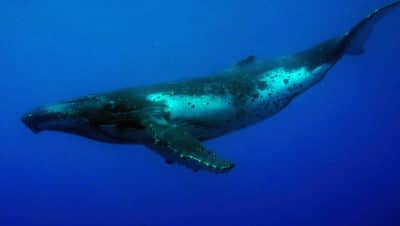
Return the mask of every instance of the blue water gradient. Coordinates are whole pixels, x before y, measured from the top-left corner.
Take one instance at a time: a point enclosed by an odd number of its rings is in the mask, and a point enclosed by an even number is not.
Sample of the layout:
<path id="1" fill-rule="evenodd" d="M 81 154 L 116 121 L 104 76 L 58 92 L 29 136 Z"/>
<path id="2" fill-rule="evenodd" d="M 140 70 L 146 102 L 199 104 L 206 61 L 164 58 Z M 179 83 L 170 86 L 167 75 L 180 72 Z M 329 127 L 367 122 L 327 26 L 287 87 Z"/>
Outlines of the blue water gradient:
<path id="1" fill-rule="evenodd" d="M 97 92 L 129 86 L 141 85 L 194 77 L 221 70 L 250 55 L 255 55 L 261 59 L 288 54 L 310 47 L 318 42 L 344 32 L 374 9 L 389 2 L 382 0 L 341 0 L 329 1 L 315 0 L 289 1 L 267 0 L 204 0 L 200 1 L 170 0 L 62 0 L 58 1 L 40 0 L 2 0 L 0 6 L 0 226 L 24 225 L 75 226 L 81 225 L 158 226 L 355 226 L 400 226 L 400 60 L 400 9 L 388 16 L 377 27 L 362 56 L 343 58 L 320 84 L 299 97 L 285 110 L 265 122 L 212 141 L 206 142 L 206 146 L 236 163 L 236 168 L 228 174 L 216 175 L 205 172 L 194 173 L 180 166 L 167 166 L 160 157 L 140 146 L 105 144 L 70 135 L 58 133 L 32 134 L 20 121 L 20 116 L 35 106 Z"/>

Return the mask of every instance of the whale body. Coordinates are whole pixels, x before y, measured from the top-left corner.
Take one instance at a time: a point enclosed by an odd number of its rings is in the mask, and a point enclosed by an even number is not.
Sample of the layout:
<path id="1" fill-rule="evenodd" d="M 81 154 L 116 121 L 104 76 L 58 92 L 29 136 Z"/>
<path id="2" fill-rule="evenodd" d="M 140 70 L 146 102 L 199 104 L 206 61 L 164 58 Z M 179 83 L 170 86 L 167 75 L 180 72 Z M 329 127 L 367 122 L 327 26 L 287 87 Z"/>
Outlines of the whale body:
<path id="1" fill-rule="evenodd" d="M 21 116 L 23 123 L 36 133 L 46 130 L 58 131 L 75 134 L 99 141 L 122 144 L 140 144 L 145 145 L 161 155 L 167 163 L 179 163 L 195 170 L 204 169 L 219 173 L 228 171 L 234 167 L 233 163 L 220 157 L 203 146 L 200 142 L 221 136 L 259 122 L 281 111 L 297 96 L 319 82 L 343 55 L 361 55 L 364 51 L 363 47 L 375 24 L 388 13 L 400 5 L 399 0 L 374 11 L 346 33 L 322 42 L 311 48 L 289 56 L 260 61 L 251 56 L 241 60 L 231 67 L 219 73 L 193 79 L 153 85 L 123 89 L 110 92 L 84 96 L 80 98 L 42 106 Z"/>

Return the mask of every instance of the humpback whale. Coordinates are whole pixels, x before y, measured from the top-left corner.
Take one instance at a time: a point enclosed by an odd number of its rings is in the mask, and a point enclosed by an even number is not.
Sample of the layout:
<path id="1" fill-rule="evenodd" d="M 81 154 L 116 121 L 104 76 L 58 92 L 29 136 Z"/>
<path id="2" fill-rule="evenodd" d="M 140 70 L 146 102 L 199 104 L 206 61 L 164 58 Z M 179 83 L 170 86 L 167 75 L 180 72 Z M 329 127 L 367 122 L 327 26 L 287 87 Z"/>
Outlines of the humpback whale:
<path id="1" fill-rule="evenodd" d="M 364 45 L 377 22 L 400 5 L 400 1 L 396 1 L 374 11 L 347 32 L 322 42 L 309 49 L 288 56 L 265 60 L 256 60 L 255 56 L 250 56 L 221 72 L 193 79 L 124 89 L 103 93 L 88 95 L 75 99 L 42 106 L 23 115 L 21 121 L 35 133 L 48 130 L 71 133 L 99 141 L 120 144 L 143 144 L 163 157 L 168 164 L 178 163 L 195 170 L 203 169 L 218 173 L 229 172 L 235 165 L 204 147 L 200 142 L 222 136 L 230 132 L 241 129 L 262 121 L 284 109 L 294 98 L 322 80 L 328 71 L 345 55 L 361 55 L 364 51 Z"/>

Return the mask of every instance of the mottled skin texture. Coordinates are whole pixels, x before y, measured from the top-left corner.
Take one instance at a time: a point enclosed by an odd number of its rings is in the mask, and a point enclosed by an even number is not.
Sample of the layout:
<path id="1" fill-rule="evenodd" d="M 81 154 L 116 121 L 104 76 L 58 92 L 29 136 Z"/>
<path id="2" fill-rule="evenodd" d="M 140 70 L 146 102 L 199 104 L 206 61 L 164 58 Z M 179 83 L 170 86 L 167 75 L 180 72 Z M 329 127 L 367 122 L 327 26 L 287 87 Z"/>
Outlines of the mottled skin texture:
<path id="1" fill-rule="evenodd" d="M 294 97 L 300 94 L 319 82 L 333 65 L 346 53 L 359 54 L 366 39 L 365 34 L 369 34 L 371 26 L 388 11 L 400 4 L 395 2 L 372 13 L 346 34 L 323 42 L 308 50 L 286 57 L 263 61 L 257 61 L 252 56 L 240 61 L 235 65 L 220 73 L 194 79 L 149 86 L 124 89 L 106 93 L 90 95 L 77 99 L 45 106 L 26 114 L 23 118 L 24 123 L 34 131 L 51 130 L 73 133 L 93 139 L 111 143 L 144 144 L 164 157 L 167 163 L 178 162 L 195 170 L 204 168 L 216 172 L 225 172 L 232 168 L 234 164 L 220 158 L 203 147 L 199 141 L 208 140 L 251 125 L 267 118 L 278 112 L 288 105 Z"/>

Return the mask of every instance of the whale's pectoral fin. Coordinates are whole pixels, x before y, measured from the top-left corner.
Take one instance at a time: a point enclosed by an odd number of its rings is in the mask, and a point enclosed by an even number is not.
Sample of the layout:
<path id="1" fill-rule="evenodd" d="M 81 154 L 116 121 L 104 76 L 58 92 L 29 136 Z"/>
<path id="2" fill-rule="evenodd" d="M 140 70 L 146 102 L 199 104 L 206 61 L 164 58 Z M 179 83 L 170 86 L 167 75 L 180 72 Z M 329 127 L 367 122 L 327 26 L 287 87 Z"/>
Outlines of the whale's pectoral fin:
<path id="1" fill-rule="evenodd" d="M 392 11 L 396 8 L 400 6 L 400 1 L 396 1 L 394 2 L 374 11 L 365 18 L 350 30 L 345 36 L 347 43 L 346 49 L 346 53 L 354 55 L 358 55 L 364 53 L 364 47 L 365 43 L 368 39 L 369 36 L 372 32 L 375 24 Z"/>
<path id="2" fill-rule="evenodd" d="M 155 145 L 160 147 L 159 150 L 160 154 L 168 159 L 169 162 L 172 157 L 175 161 L 195 170 L 202 168 L 215 172 L 220 173 L 226 172 L 233 168 L 234 164 L 226 160 L 222 159 L 212 152 L 206 149 L 197 139 L 193 137 L 185 130 L 172 124 L 166 122 L 152 121 L 149 121 L 144 124 L 148 132 L 152 137 Z"/>

